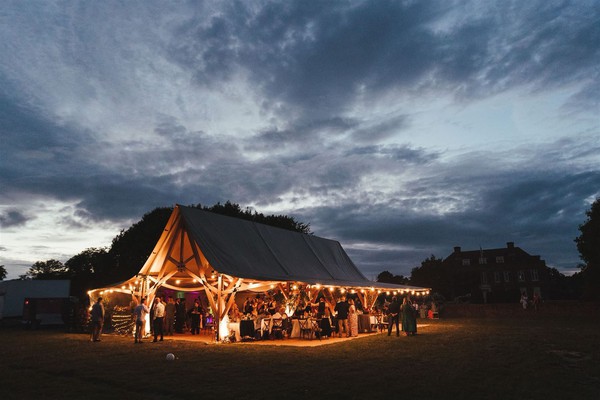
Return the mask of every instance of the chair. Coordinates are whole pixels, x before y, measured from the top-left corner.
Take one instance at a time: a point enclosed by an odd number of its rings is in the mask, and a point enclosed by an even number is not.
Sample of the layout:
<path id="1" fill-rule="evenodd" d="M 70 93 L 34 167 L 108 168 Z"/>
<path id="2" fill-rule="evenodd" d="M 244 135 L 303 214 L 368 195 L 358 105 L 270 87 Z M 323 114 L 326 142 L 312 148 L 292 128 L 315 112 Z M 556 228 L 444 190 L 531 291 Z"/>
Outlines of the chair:
<path id="1" fill-rule="evenodd" d="M 259 326 L 256 331 L 259 338 L 265 340 L 269 338 L 271 331 L 271 318 L 263 318 L 260 322 Z"/>
<path id="2" fill-rule="evenodd" d="M 272 319 L 271 332 L 271 336 L 272 338 L 276 338 L 283 339 L 284 338 L 283 331 L 284 331 L 283 324 L 283 319 L 279 318 L 274 318 Z"/>
<path id="3" fill-rule="evenodd" d="M 375 322 L 376 329 L 382 332 L 386 330 L 388 325 L 386 321 L 384 321 L 384 316 L 383 314 L 379 314 L 375 316 L 376 320 L 376 324 Z"/>
<path id="4" fill-rule="evenodd" d="M 320 325 L 321 321 L 322 320 L 318 319 L 316 320 L 310 320 L 311 322 L 311 329 L 313 334 L 320 340 L 322 339 L 322 329 Z"/>
<path id="5" fill-rule="evenodd" d="M 207 315 L 205 318 L 202 328 L 202 331 L 204 331 L 207 333 L 214 330 L 215 328 L 215 324 L 214 317 L 211 315 Z"/>
<path id="6" fill-rule="evenodd" d="M 308 339 L 312 339 L 313 330 L 309 319 L 300 319 L 299 321 L 300 333 L 300 337 L 305 339 L 305 335 Z"/>

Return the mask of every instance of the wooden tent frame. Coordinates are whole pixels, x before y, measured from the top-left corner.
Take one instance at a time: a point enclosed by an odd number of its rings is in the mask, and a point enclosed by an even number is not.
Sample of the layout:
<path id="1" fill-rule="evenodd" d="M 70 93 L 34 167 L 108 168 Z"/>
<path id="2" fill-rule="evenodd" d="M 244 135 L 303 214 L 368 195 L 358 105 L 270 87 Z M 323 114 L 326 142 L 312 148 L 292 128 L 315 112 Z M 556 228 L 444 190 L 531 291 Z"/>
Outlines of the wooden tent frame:
<path id="1" fill-rule="evenodd" d="M 196 242 L 190 237 L 178 207 L 175 207 L 153 251 L 138 274 L 125 282 L 109 287 L 95 289 L 87 293 L 92 297 L 107 291 L 130 294 L 135 302 L 139 302 L 145 297 L 149 306 L 154 300 L 157 290 L 161 287 L 178 291 L 188 292 L 203 291 L 206 295 L 216 321 L 216 341 L 220 340 L 220 323 L 229 312 L 235 300 L 236 293 L 249 291 L 256 292 L 265 292 L 278 288 L 288 300 L 289 293 L 287 289 L 291 287 L 294 292 L 305 290 L 310 301 L 315 302 L 320 291 L 324 293 L 330 307 L 334 298 L 334 290 L 340 290 L 342 294 L 346 291 L 357 294 L 362 303 L 372 308 L 379 294 L 386 289 L 376 289 L 367 285 L 348 288 L 343 285 L 337 286 L 330 285 L 308 284 L 301 282 L 275 281 L 263 281 L 236 277 L 221 273 L 211 266 Z M 426 294 L 430 291 L 426 288 L 398 289 L 397 285 L 390 285 L 390 289 L 396 293 Z"/>

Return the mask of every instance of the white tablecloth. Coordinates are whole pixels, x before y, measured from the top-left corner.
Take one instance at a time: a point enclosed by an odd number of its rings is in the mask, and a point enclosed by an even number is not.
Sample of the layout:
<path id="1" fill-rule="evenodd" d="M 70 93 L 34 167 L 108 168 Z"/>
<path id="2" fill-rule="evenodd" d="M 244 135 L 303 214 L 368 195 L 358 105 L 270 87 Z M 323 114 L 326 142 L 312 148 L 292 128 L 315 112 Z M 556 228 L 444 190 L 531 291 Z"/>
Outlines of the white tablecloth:
<path id="1" fill-rule="evenodd" d="M 230 335 L 232 331 L 235 332 L 235 337 L 237 342 L 241 341 L 240 328 L 240 323 L 238 322 L 229 322 L 227 325 L 228 328 L 230 332 L 229 331 Z"/>

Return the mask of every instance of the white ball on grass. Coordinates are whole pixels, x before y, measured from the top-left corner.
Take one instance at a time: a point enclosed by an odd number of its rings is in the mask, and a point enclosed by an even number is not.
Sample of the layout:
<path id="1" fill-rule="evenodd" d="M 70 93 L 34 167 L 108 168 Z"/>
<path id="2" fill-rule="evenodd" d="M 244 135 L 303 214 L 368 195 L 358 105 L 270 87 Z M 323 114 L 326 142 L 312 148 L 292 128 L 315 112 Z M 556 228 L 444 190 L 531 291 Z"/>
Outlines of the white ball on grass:
<path id="1" fill-rule="evenodd" d="M 175 360 L 175 355 L 173 353 L 169 353 L 166 355 L 166 359 L 169 361 L 171 361 Z"/>

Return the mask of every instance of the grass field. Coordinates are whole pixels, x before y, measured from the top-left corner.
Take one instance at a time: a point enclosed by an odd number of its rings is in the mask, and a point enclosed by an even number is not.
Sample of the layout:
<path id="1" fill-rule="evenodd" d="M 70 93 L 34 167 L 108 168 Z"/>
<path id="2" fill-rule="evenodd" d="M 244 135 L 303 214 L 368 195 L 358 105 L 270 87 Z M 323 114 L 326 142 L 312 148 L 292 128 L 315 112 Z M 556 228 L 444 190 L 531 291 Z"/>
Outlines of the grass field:
<path id="1" fill-rule="evenodd" d="M 390 337 L 380 334 L 344 342 L 315 347 L 297 347 L 238 344 L 208 345 L 178 340 L 134 345 L 130 338 L 104 334 L 101 343 L 90 343 L 88 335 L 65 333 L 55 330 L 26 331 L 16 328 L 0 328 L 0 399 L 226 399 L 259 399 L 264 398 L 297 399 L 384 399 L 600 399 L 600 320 L 576 317 L 559 319 L 534 315 L 530 318 L 494 319 L 456 319 L 424 321 L 416 337 Z M 170 351 L 178 357 L 175 361 L 167 361 L 165 357 Z"/>

